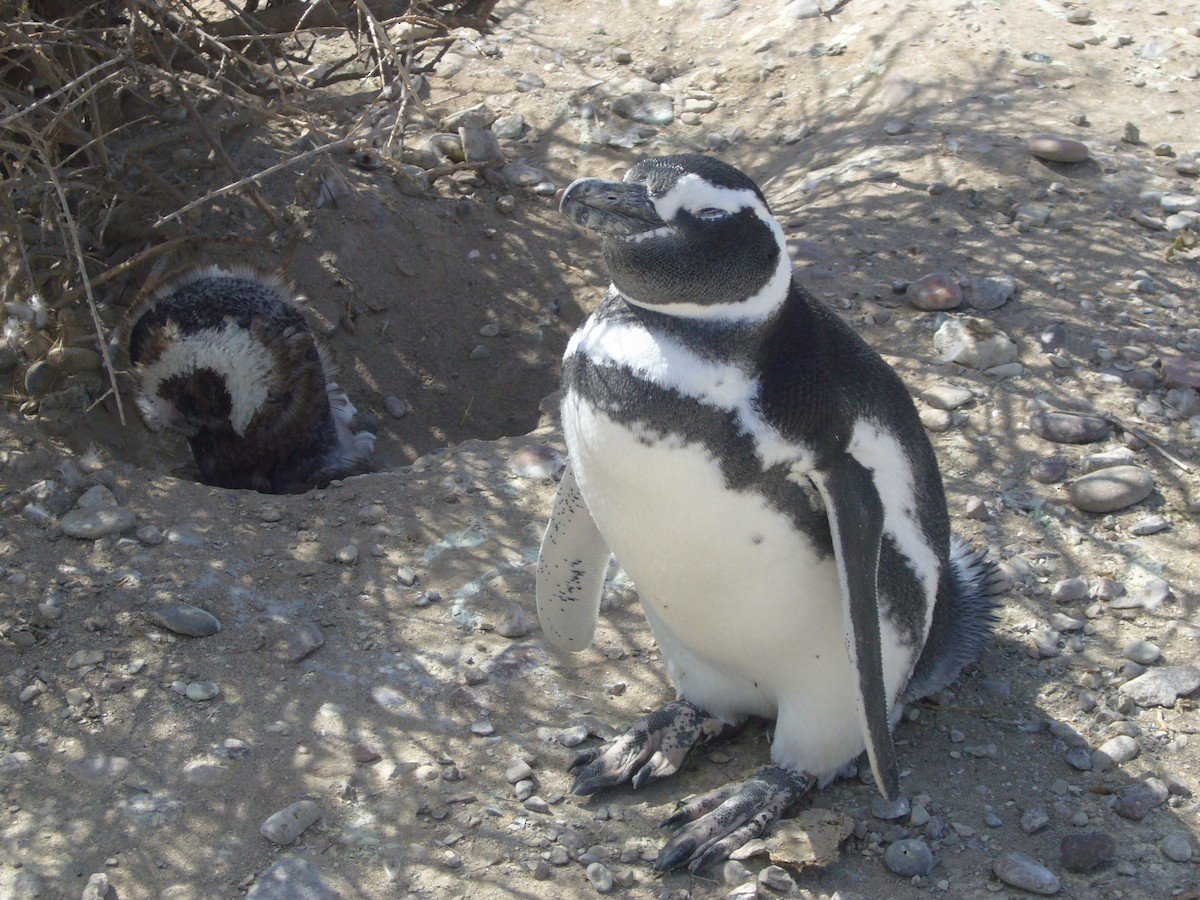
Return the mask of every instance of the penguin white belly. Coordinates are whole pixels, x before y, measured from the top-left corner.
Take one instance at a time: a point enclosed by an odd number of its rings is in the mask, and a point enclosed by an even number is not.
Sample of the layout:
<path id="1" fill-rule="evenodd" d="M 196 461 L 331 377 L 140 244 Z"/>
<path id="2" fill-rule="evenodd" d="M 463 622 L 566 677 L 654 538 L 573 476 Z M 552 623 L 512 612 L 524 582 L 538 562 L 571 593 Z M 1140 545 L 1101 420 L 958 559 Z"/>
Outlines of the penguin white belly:
<path id="1" fill-rule="evenodd" d="M 821 559 L 786 515 L 771 507 L 759 493 L 729 490 L 717 462 L 702 446 L 648 432 L 643 439 L 572 392 L 564 399 L 563 425 L 576 476 L 595 523 L 636 585 L 678 693 L 726 721 L 735 722 L 753 714 L 778 721 L 771 754 L 776 762 L 828 779 L 863 749 L 864 743 L 855 709 L 854 674 L 846 652 L 838 570 L 832 554 Z M 911 659 L 889 659 L 885 652 L 886 680 L 894 692 L 911 665 Z"/>

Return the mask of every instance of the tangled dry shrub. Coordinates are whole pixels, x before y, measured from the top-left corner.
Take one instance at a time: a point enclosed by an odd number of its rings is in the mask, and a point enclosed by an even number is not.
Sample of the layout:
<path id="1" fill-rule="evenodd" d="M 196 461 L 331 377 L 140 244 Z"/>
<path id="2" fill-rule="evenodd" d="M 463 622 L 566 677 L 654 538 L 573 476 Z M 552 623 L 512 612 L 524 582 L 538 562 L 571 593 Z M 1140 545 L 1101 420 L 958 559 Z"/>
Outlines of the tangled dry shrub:
<path id="1" fill-rule="evenodd" d="M 466 28 L 483 29 L 497 0 L 267 0 L 246 0 L 242 8 L 227 0 L 131 0 L 83 3 L 60 0 L 0 0 L 0 276 L 6 323 L 0 343 L 0 373 L 9 372 L 14 384 L 3 398 L 18 404 L 37 391 L 21 373 L 49 357 L 67 376 L 106 373 L 110 393 L 118 385 L 104 334 L 103 294 L 144 273 L 154 260 L 190 241 L 215 237 L 196 234 L 195 222 L 220 198 L 246 206 L 246 215 L 272 229 L 280 218 L 258 189 L 272 174 L 312 162 L 350 143 L 373 105 L 383 101 L 397 107 L 387 140 L 402 140 L 405 109 L 417 103 L 413 77 L 432 68 Z M 229 151 L 230 142 L 252 127 L 273 143 L 278 161 L 245 171 Z M 312 53 L 317 37 L 335 32 L 352 36 L 353 51 L 337 62 L 313 65 Z M 358 82 L 355 95 L 334 94 L 324 89 L 346 79 Z M 178 170 L 199 157 L 209 164 L 178 178 Z M 349 120 L 331 113 L 362 110 Z"/>

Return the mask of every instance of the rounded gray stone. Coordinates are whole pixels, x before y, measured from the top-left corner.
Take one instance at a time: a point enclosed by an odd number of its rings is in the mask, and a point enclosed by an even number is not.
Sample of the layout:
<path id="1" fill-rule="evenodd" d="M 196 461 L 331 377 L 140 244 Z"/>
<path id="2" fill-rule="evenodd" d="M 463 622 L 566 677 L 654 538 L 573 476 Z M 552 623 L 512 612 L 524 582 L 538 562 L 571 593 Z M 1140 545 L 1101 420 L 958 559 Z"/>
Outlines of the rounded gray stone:
<path id="1" fill-rule="evenodd" d="M 1010 275 L 974 278 L 969 284 L 964 294 L 964 302 L 972 308 L 981 311 L 989 311 L 997 309 L 1004 305 L 1013 295 L 1016 289 L 1016 282 Z"/>
<path id="2" fill-rule="evenodd" d="M 216 617 L 199 607 L 184 603 L 164 604 L 147 614 L 147 618 L 155 624 L 175 633 L 197 637 L 208 637 L 221 631 L 221 624 Z"/>
<path id="3" fill-rule="evenodd" d="M 1060 844 L 1060 851 L 1063 867 L 1072 872 L 1085 873 L 1109 863 L 1114 857 L 1116 850 L 1116 840 L 1111 836 L 1101 831 L 1081 834 L 1070 834 L 1063 837 Z"/>
<path id="4" fill-rule="evenodd" d="M 265 820 L 260 828 L 261 835 L 271 842 L 282 846 L 292 844 L 309 827 L 318 821 L 322 813 L 320 806 L 312 800 L 301 800 L 273 814 Z"/>
<path id="5" fill-rule="evenodd" d="M 1054 443 L 1073 444 L 1092 443 L 1107 439 L 1111 430 L 1108 421 L 1101 417 L 1049 411 L 1035 412 L 1030 418 L 1030 428 L 1037 436 Z"/>
<path id="6" fill-rule="evenodd" d="M 1193 851 L 1188 834 L 1181 832 L 1173 832 L 1163 837 L 1159 844 L 1160 849 L 1164 856 L 1175 862 L 1186 863 L 1192 859 Z"/>
<path id="7" fill-rule="evenodd" d="M 1122 656 L 1144 666 L 1150 666 L 1161 658 L 1161 649 L 1153 643 L 1144 639 L 1134 639 L 1125 646 Z"/>
<path id="8" fill-rule="evenodd" d="M 1058 878 L 1047 868 L 1025 854 L 1018 852 L 1010 852 L 996 859 L 993 865 L 993 871 L 997 878 L 1011 886 L 1042 895 L 1052 895 L 1058 893 L 1061 886 Z"/>
<path id="9" fill-rule="evenodd" d="M 603 863 L 597 862 L 593 862 L 586 868 L 586 877 L 594 889 L 599 893 L 607 893 L 612 891 L 614 886 L 614 879 L 610 871 Z"/>
<path id="10" fill-rule="evenodd" d="M 621 96 L 612 103 L 612 111 L 623 118 L 648 125 L 668 125 L 675 119 L 674 103 L 668 95 L 662 93 L 636 92 Z"/>
<path id="11" fill-rule="evenodd" d="M 1094 751 L 1092 757 L 1092 769 L 1099 771 L 1105 771 L 1135 758 L 1139 752 L 1139 745 L 1135 739 L 1126 735 L 1117 735 L 1104 742 L 1101 746 Z"/>
<path id="12" fill-rule="evenodd" d="M 890 871 L 903 878 L 926 875 L 932 870 L 934 861 L 932 852 L 924 840 L 917 838 L 897 840 L 888 847 L 885 855 L 885 864 Z"/>
<path id="13" fill-rule="evenodd" d="M 52 388 L 58 376 L 58 372 L 55 366 L 46 360 L 41 360 L 34 363 L 27 369 L 24 380 L 26 392 L 33 398 L 39 398 L 45 396 Z"/>
<path id="14" fill-rule="evenodd" d="M 71 537 L 94 540 L 126 531 L 136 526 L 137 515 L 128 508 L 118 506 L 104 508 L 76 509 L 66 513 L 60 520 L 60 527 L 63 533 Z"/>
<path id="15" fill-rule="evenodd" d="M 1152 493 L 1155 487 L 1153 476 L 1146 470 L 1136 466 L 1116 466 L 1082 476 L 1069 486 L 1068 495 L 1072 503 L 1081 510 L 1093 513 L 1107 513 L 1123 509 L 1142 501 Z"/>
<path id="16" fill-rule="evenodd" d="M 1086 579 L 1080 575 L 1057 582 L 1051 592 L 1051 600 L 1058 603 L 1066 603 L 1077 602 L 1087 598 L 1089 591 Z"/>
<path id="17" fill-rule="evenodd" d="M 1051 133 L 1038 133 L 1031 136 L 1027 142 L 1028 151 L 1035 157 L 1055 162 L 1074 163 L 1088 159 L 1089 151 L 1086 145 L 1079 141 Z"/>

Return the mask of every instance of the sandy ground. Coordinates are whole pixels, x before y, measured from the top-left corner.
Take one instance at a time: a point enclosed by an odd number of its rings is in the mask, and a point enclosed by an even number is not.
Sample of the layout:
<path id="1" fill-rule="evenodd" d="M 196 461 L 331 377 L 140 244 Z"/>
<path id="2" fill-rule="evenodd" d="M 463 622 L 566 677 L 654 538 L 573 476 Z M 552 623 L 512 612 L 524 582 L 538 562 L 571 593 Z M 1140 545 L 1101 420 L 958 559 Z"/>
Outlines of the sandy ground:
<path id="1" fill-rule="evenodd" d="M 521 137 L 501 142 L 507 159 L 540 169 L 545 192 L 459 173 L 420 197 L 405 193 L 390 167 L 361 169 L 348 154 L 268 181 L 263 192 L 284 223 L 270 234 L 251 204 L 225 198 L 191 225 L 214 245 L 175 264 L 222 259 L 282 268 L 309 297 L 312 322 L 331 339 L 350 398 L 377 427 L 379 471 L 297 497 L 221 491 L 175 477 L 187 447 L 118 420 L 114 406 L 44 401 L 1 416 L 0 524 L 0 896 L 80 897 L 91 874 L 107 873 L 113 897 L 425 897 L 562 897 L 594 894 L 585 865 L 599 861 L 627 897 L 725 897 L 767 863 L 756 856 L 741 870 L 655 876 L 650 865 L 665 835 L 656 826 L 682 797 L 743 775 L 768 757 L 763 727 L 698 753 L 677 777 L 644 789 L 575 798 L 564 770 L 584 733 L 587 746 L 667 699 L 671 689 L 630 585 L 613 586 L 594 648 L 570 658 L 544 644 L 533 613 L 532 564 L 555 484 L 547 474 L 563 449 L 547 404 L 565 342 L 605 289 L 599 249 L 557 213 L 551 193 L 578 176 L 619 174 L 641 155 L 707 149 L 756 178 L 789 236 L 802 282 L 854 324 L 919 395 L 940 383 L 968 388 L 973 399 L 939 420 L 926 402 L 956 530 L 992 552 L 1014 579 L 993 645 L 953 690 L 909 711 L 896 733 L 905 796 L 929 815 L 886 822 L 870 814 L 874 789 L 852 780 L 813 795 L 812 805 L 845 813 L 857 826 L 833 863 L 792 872 L 802 897 L 1022 896 L 992 874 L 995 860 L 1016 850 L 1044 863 L 1070 897 L 1194 897 L 1199 755 L 1195 704 L 1132 709 L 1115 689 L 1136 673 L 1123 653 L 1137 638 L 1158 645 L 1157 667 L 1195 661 L 1198 578 L 1195 392 L 1163 381 L 1163 357 L 1200 361 L 1197 266 L 1183 234 L 1163 230 L 1157 191 L 1196 197 L 1196 178 L 1176 168 L 1200 147 L 1197 15 L 1184 4 L 1096 1 L 1083 25 L 1067 22 L 1078 7 L 1054 3 L 841 3 L 827 16 L 795 19 L 796 4 L 577 0 L 552 4 L 500 3 L 495 29 L 459 45 L 429 77 L 423 102 L 432 119 L 479 104 L 525 119 Z M 1110 516 L 1081 512 L 1066 497 L 1088 455 L 1126 446 L 1121 431 L 1092 446 L 1053 444 L 1030 432 L 1029 415 L 1041 405 L 1106 412 L 1143 431 L 1190 469 L 1135 440 L 1134 460 L 1155 478 L 1150 498 Z M 1020 372 L 994 375 L 939 361 L 932 337 L 945 315 L 917 310 L 894 287 L 940 270 L 963 282 L 1007 275 L 1016 294 L 996 310 L 951 312 L 987 319 L 1017 342 Z M 93 485 L 104 484 L 144 530 L 92 541 L 65 536 L 56 522 Z M 672 97 L 676 119 L 653 130 L 613 115 L 613 99 L 653 89 Z M 906 881 L 884 866 L 885 847 L 900 837 L 925 838 L 937 862 L 931 873 Z M 316 802 L 320 819 L 284 848 L 259 835 L 265 819 L 302 799 Z M 1083 874 L 1063 867 L 1062 837 L 1096 831 L 1116 838 L 1102 866 Z M 222 623 L 211 637 L 177 636 L 152 617 L 167 603 L 194 603 Z M 1025 139 L 1044 130 L 1086 142 L 1090 160 L 1065 165 L 1032 158 Z M 1139 755 L 1108 771 L 1079 771 L 1066 754 L 1132 736 Z M 1151 776 L 1171 794 L 1139 821 L 1117 813 L 1120 797 Z M 1165 579 L 1169 599 L 1127 609 L 1105 602 L 1105 578 L 1135 597 Z M 232 146 L 246 170 L 269 163 L 269 143 L 251 127 Z M 1056 454 L 1069 462 L 1066 480 L 1043 485 L 1029 467 Z M 101 297 L 109 328 L 132 300 L 136 282 Z M 1084 595 L 1051 600 L 1062 580 L 1085 579 Z M 297 642 L 319 630 L 324 645 L 298 660 Z M 337 179 L 336 203 L 314 203 L 331 171 Z M 518 759 L 532 769 L 528 788 L 508 783 Z M 181 692 L 209 681 L 220 693 L 200 702 Z M 1147 536 L 1133 528 L 1154 514 L 1168 526 Z M 416 117 L 410 145 L 439 129 Z M 401 419 L 387 412 L 388 397 L 408 406 Z M 344 50 L 330 34 L 315 54 Z M 32 499 L 52 515 L 22 513 Z"/>

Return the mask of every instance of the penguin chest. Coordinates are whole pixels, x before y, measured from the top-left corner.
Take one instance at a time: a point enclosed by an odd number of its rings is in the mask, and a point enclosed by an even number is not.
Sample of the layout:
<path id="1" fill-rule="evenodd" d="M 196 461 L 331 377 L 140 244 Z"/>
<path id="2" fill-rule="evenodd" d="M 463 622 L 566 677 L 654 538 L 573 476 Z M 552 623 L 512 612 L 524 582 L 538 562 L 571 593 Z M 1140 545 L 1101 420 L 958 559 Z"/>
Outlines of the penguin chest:
<path id="1" fill-rule="evenodd" d="M 763 482 L 730 485 L 721 459 L 708 442 L 648 423 L 621 421 L 580 394 L 569 390 L 564 399 L 564 431 L 580 488 L 600 532 L 638 588 L 648 618 L 679 691 L 718 715 L 733 719 L 747 715 L 774 716 L 802 684 L 816 695 L 841 695 L 851 680 L 844 644 L 839 580 L 834 555 L 801 528 L 807 522 L 813 533 L 827 532 L 822 509 L 815 506 L 797 520 L 796 509 L 780 509 L 779 497 Z M 732 433 L 712 436 L 717 444 L 736 442 Z"/>

